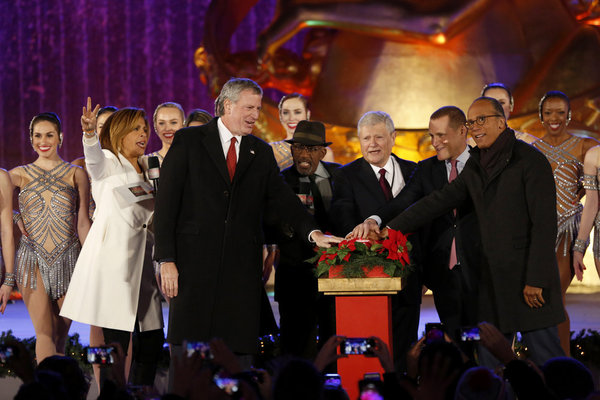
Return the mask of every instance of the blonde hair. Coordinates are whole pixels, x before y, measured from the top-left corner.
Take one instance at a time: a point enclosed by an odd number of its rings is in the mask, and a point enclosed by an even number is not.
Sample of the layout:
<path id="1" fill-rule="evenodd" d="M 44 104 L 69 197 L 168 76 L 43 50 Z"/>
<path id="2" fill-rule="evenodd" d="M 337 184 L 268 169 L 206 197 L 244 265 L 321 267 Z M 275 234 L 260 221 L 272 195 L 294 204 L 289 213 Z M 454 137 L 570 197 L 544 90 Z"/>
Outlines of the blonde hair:
<path id="1" fill-rule="evenodd" d="M 135 129 L 136 121 L 141 117 L 144 121 L 147 130 L 149 130 L 149 126 L 147 116 L 144 110 L 132 107 L 130 108 L 123 108 L 115 112 L 108 117 L 100 133 L 100 139 L 101 147 L 110 151 L 117 156 L 121 152 L 123 139 L 128 134 Z"/>

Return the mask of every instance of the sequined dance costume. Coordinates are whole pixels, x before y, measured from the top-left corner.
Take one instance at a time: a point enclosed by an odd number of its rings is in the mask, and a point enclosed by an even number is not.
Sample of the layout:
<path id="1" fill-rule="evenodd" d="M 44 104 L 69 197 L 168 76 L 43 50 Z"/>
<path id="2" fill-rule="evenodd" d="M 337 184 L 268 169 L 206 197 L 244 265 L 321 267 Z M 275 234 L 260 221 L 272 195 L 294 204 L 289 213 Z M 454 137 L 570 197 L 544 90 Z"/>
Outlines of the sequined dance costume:
<path id="1" fill-rule="evenodd" d="M 293 165 L 293 160 L 291 152 L 291 144 L 284 141 L 274 142 L 270 143 L 274 153 L 275 158 L 277 162 L 278 166 L 281 171 Z"/>
<path id="2" fill-rule="evenodd" d="M 557 212 L 558 228 L 556 244 L 556 251 L 558 252 L 560 242 L 565 238 L 562 251 L 565 257 L 569 252 L 571 244 L 577 235 L 581 218 L 583 207 L 579 200 L 582 187 L 583 165 L 581 161 L 570 152 L 584 140 L 575 136 L 571 137 L 559 145 L 555 147 L 547 143 L 541 139 L 534 142 L 533 146 L 542 151 L 553 167 L 553 173 L 556 187 L 557 203 Z"/>
<path id="3" fill-rule="evenodd" d="M 596 215 L 594 222 L 594 232 L 593 251 L 593 255 L 595 259 L 600 259 L 600 211 Z M 597 175 L 591 175 L 583 174 L 583 185 L 584 189 L 589 190 L 593 190 L 600 191 L 599 179 L 600 173 L 600 167 L 597 170 Z"/>
<path id="4" fill-rule="evenodd" d="M 76 209 L 78 193 L 74 185 L 75 166 L 64 162 L 51 170 L 47 171 L 33 164 L 22 166 L 21 176 L 24 183 L 18 197 L 19 207 L 24 225 L 28 235 L 22 237 L 17 249 L 16 260 L 16 279 L 19 287 L 37 288 L 36 269 L 38 267 L 46 291 L 53 300 L 57 300 L 66 293 L 81 247 L 76 232 Z"/>

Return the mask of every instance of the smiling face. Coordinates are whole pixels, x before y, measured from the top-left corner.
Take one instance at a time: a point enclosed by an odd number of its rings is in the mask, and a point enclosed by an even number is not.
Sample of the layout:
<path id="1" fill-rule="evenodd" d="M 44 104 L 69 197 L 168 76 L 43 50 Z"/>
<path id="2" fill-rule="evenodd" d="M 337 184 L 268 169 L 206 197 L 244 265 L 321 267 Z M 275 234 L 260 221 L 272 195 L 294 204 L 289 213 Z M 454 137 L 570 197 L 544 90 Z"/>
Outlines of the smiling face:
<path id="1" fill-rule="evenodd" d="M 310 120 L 310 112 L 306 108 L 303 101 L 296 97 L 288 99 L 281 105 L 281 109 L 279 113 L 280 121 L 286 131 L 287 137 L 292 137 L 298 123 L 303 120 Z"/>
<path id="2" fill-rule="evenodd" d="M 429 133 L 432 143 L 437 155 L 438 160 L 456 160 L 463 152 L 467 146 L 466 129 L 464 126 L 460 126 L 457 130 L 449 126 L 450 120 L 448 115 L 439 118 L 430 120 L 429 125 Z"/>
<path id="3" fill-rule="evenodd" d="M 469 129 L 469 133 L 477 145 L 481 149 L 486 149 L 491 146 L 506 127 L 505 119 L 498 115 L 491 103 L 485 100 L 477 100 L 470 107 L 467 114 L 467 120 L 473 122 Z M 483 119 L 483 123 L 481 125 L 475 121 Z"/>
<path id="4" fill-rule="evenodd" d="M 542 115 L 543 119 L 542 124 L 546 130 L 547 134 L 559 136 L 567 132 L 568 118 L 568 111 L 569 113 L 568 104 L 563 99 L 555 97 L 546 99 L 542 107 Z"/>
<path id="5" fill-rule="evenodd" d="M 365 125 L 361 127 L 358 135 L 363 156 L 368 163 L 382 168 L 387 163 L 393 148 L 395 140 L 395 131 L 390 133 L 387 129 L 385 123 L 379 123 L 374 125 Z"/>
<path id="6" fill-rule="evenodd" d="M 148 141 L 148 128 L 145 121 L 142 117 L 139 117 L 134 124 L 134 129 L 125 135 L 122 140 L 121 152 L 127 159 L 131 160 L 136 159 L 144 154 Z"/>
<path id="7" fill-rule="evenodd" d="M 508 93 L 505 89 L 494 87 L 496 88 L 490 88 L 485 91 L 484 96 L 493 98 L 497 100 L 502 106 L 506 119 L 510 119 L 511 109 L 510 98 Z"/>
<path id="8" fill-rule="evenodd" d="M 177 131 L 183 127 L 183 117 L 180 110 L 174 107 L 162 107 L 157 111 L 155 123 L 155 129 L 157 134 L 162 142 L 169 145 L 172 143 L 176 131 Z"/>
<path id="9" fill-rule="evenodd" d="M 39 157 L 50 158 L 54 157 L 57 153 L 57 149 L 60 141 L 59 133 L 55 124 L 48 121 L 43 121 L 35 123 L 31 137 L 34 150 L 39 156 Z"/>
<path id="10" fill-rule="evenodd" d="M 224 113 L 221 118 L 223 123 L 232 134 L 243 136 L 251 134 L 255 123 L 259 117 L 261 108 L 262 96 L 249 89 L 241 91 L 236 103 L 227 98 L 224 102 Z"/>
<path id="11" fill-rule="evenodd" d="M 291 149 L 293 159 L 295 167 L 299 174 L 303 176 L 308 176 L 314 174 L 320 162 L 324 157 L 326 153 L 325 147 L 321 146 L 307 146 L 296 144 L 292 144 Z"/>

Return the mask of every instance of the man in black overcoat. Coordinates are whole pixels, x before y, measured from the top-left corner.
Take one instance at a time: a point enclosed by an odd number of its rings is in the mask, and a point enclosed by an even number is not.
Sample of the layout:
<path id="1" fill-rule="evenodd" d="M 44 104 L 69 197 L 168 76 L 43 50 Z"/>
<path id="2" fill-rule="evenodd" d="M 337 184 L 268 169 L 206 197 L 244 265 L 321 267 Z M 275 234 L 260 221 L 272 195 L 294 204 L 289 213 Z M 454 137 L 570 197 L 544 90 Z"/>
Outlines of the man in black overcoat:
<path id="1" fill-rule="evenodd" d="M 350 233 L 356 225 L 362 222 L 401 192 L 409 180 L 417 163 L 401 159 L 392 153 L 395 140 L 395 130 L 393 122 L 389 115 L 384 112 L 369 112 L 362 116 L 358 123 L 358 136 L 363 157 L 356 160 L 340 168 L 334 179 L 334 187 L 333 202 L 330 215 L 336 229 L 334 233 L 341 236 Z M 416 272 L 409 275 L 407 287 L 398 294 L 392 297 L 393 354 L 397 370 L 402 373 L 406 367 L 406 353 L 417 337 L 421 297 L 420 273 Z"/>
<path id="2" fill-rule="evenodd" d="M 280 326 L 280 336 L 282 353 L 312 359 L 316 356 L 317 349 L 316 340 L 318 335 L 321 345 L 335 332 L 335 298 L 318 293 L 315 266 L 304 261 L 315 255 L 314 246 L 309 245 L 290 225 L 286 216 L 268 210 L 266 220 L 269 225 L 268 236 L 269 243 L 275 243 L 279 246 L 280 258 L 275 275 L 275 300 L 279 303 Z M 285 181 L 315 218 L 318 228 L 324 232 L 332 231 L 329 215 L 332 196 L 332 176 L 341 165 L 322 161 L 326 153 L 326 147 L 332 143 L 326 141 L 325 125 L 317 121 L 300 121 L 297 125 L 293 138 L 289 140 L 294 164 L 281 172 Z"/>
<path id="3" fill-rule="evenodd" d="M 161 264 L 162 287 L 165 294 L 171 298 L 167 341 L 177 347 L 183 340 L 206 341 L 219 336 L 236 353 L 244 355 L 255 354 L 257 349 L 262 283 L 263 209 L 273 207 L 286 215 L 299 236 L 325 247 L 340 240 L 319 232 L 313 219 L 280 175 L 271 147 L 251 133 L 261 109 L 262 89 L 250 79 L 233 78 L 224 85 L 215 103 L 217 117 L 205 125 L 179 130 L 161 168 L 161 179 L 155 206 L 156 258 Z M 247 365 L 249 357 L 241 357 Z"/>
<path id="4" fill-rule="evenodd" d="M 483 250 L 479 310 L 479 318 L 492 323 L 509 337 L 519 330 L 530 353 L 530 359 L 539 365 L 551 358 L 564 355 L 558 339 L 557 324 L 565 319 L 562 302 L 557 266 L 554 249 L 557 225 L 555 208 L 556 192 L 551 168 L 545 156 L 534 148 L 516 138 L 512 130 L 507 127 L 502 107 L 495 99 L 482 97 L 475 100 L 468 112 L 467 126 L 477 145 L 462 172 L 452 183 L 422 199 L 387 224 L 391 228 L 409 232 L 461 205 L 468 198 L 472 199 L 479 222 Z M 487 365 L 488 356 L 484 352 L 480 361 Z"/>

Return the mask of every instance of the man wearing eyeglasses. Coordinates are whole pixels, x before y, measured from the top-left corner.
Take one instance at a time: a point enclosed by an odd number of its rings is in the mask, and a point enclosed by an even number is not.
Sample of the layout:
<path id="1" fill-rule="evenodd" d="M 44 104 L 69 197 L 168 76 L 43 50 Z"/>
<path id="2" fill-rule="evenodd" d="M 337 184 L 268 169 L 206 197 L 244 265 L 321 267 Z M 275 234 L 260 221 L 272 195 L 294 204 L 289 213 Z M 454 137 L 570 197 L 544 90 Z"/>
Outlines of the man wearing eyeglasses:
<path id="1" fill-rule="evenodd" d="M 351 232 L 355 226 L 363 221 L 401 192 L 411 177 L 416 166 L 414 162 L 401 159 L 392 153 L 396 135 L 393 121 L 387 113 L 379 111 L 372 111 L 363 115 L 358 123 L 358 137 L 363 157 L 356 160 L 342 167 L 334 178 L 334 190 L 331 217 L 339 235 L 345 235 Z M 406 367 L 406 353 L 417 337 L 421 297 L 420 273 L 414 273 L 409 277 L 407 287 L 392 299 L 393 353 L 397 371 L 404 372 Z"/>
<path id="2" fill-rule="evenodd" d="M 270 208 L 265 217 L 267 240 L 279 246 L 280 257 L 275 276 L 275 300 L 279 303 L 280 325 L 280 334 L 282 353 L 313 360 L 317 352 L 316 340 L 317 332 L 321 345 L 335 332 L 335 306 L 333 297 L 320 295 L 317 289 L 317 280 L 314 273 L 314 266 L 303 261 L 314 256 L 314 250 L 293 228 L 286 215 L 280 215 Z M 304 120 L 298 123 L 292 139 L 286 141 L 291 144 L 293 165 L 282 171 L 282 177 L 314 217 L 320 230 L 326 232 L 333 230 L 329 218 L 332 195 L 331 181 L 333 174 L 341 165 L 322 161 L 326 154 L 326 147 L 332 143 L 326 141 L 326 128 L 321 122 Z"/>
<path id="3" fill-rule="evenodd" d="M 512 130 L 507 127 L 502 107 L 496 99 L 481 97 L 473 102 L 468 112 L 466 127 L 477 145 L 462 172 L 452 183 L 422 199 L 389 222 L 388 227 L 410 233 L 430 220 L 459 206 L 468 198 L 472 199 L 479 222 L 483 252 L 481 260 L 481 281 L 478 312 L 480 321 L 491 322 L 510 338 L 520 331 L 531 360 L 540 366 L 550 358 L 564 355 L 558 339 L 557 324 L 564 320 L 558 272 L 554 249 L 556 233 L 555 186 L 551 168 L 544 155 L 525 143 L 516 139 Z M 480 362 L 491 367 L 496 360 L 481 347 Z"/>

